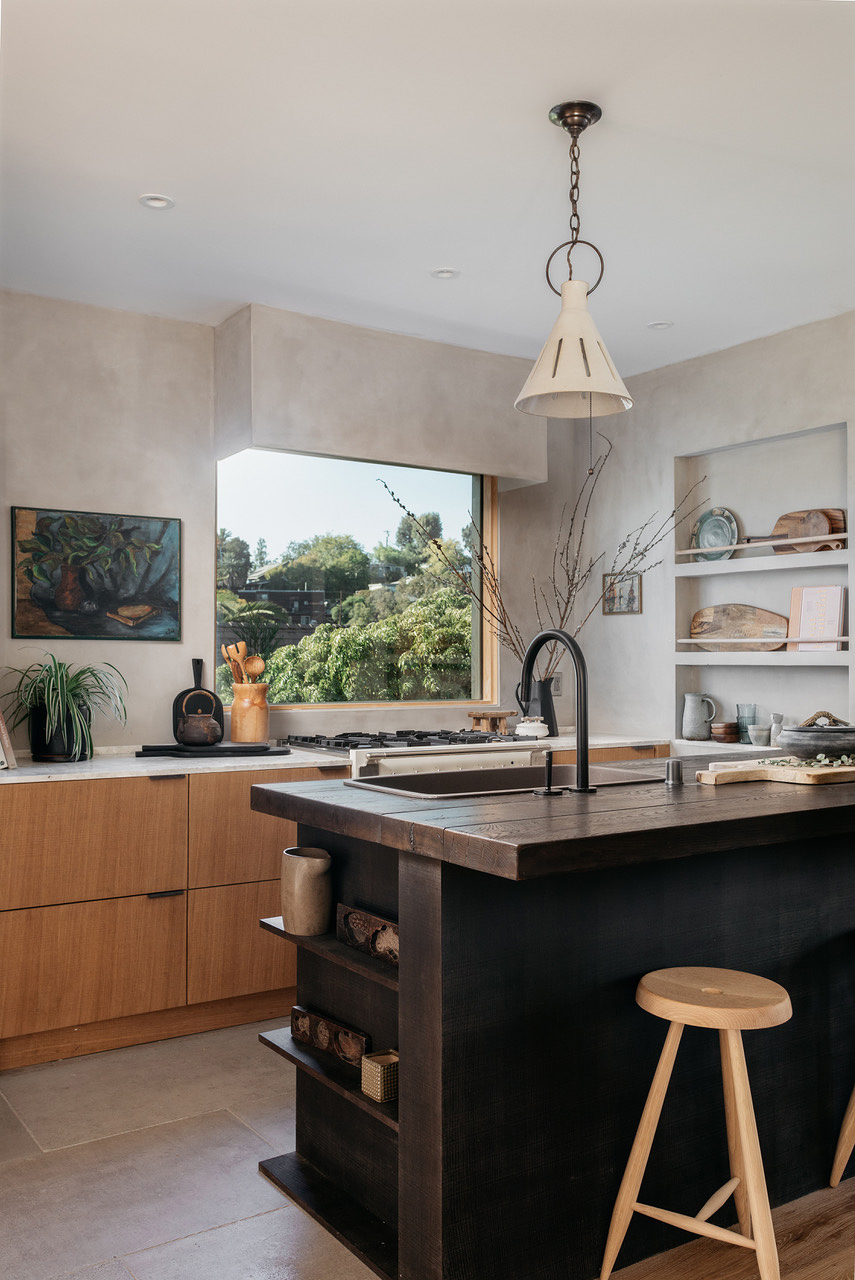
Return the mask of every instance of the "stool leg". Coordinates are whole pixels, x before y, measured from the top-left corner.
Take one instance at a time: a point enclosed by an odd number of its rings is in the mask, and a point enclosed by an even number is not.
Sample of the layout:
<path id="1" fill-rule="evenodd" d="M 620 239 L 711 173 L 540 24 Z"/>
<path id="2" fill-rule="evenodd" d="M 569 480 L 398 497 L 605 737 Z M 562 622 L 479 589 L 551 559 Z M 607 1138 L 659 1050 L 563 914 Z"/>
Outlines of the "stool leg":
<path id="1" fill-rule="evenodd" d="M 732 1079 L 734 1108 L 736 1114 L 747 1195 L 754 1235 L 758 1269 L 762 1280 L 780 1280 L 779 1262 L 766 1185 L 741 1035 L 740 1031 L 728 1030 L 721 1033 L 724 1041 Z"/>
<path id="2" fill-rule="evenodd" d="M 620 1187 L 613 1211 L 599 1280 L 608 1280 L 613 1268 L 630 1222 L 648 1160 L 672 1071 L 683 1028 L 683 1024 L 671 1022 L 649 1092 Z"/>
<path id="3" fill-rule="evenodd" d="M 835 1154 L 830 1182 L 830 1186 L 836 1187 L 839 1183 L 849 1159 L 855 1147 L 855 1090 L 853 1090 L 847 1108 L 842 1125 Z"/>
<path id="4" fill-rule="evenodd" d="M 733 1076 L 727 1045 L 726 1032 L 719 1031 L 720 1040 L 721 1063 L 730 1169 L 732 1177 L 739 1177 L 739 1184 L 734 1192 L 734 1198 L 740 1230 L 744 1236 L 751 1239 L 751 1221 L 745 1179 L 744 1160 L 741 1145 L 735 1099 Z"/>

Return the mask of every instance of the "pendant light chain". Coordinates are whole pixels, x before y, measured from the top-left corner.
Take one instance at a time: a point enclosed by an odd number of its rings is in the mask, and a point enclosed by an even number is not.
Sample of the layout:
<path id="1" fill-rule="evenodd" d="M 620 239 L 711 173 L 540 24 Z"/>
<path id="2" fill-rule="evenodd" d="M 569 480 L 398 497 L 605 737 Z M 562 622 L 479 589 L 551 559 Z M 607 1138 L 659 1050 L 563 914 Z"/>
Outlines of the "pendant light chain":
<path id="1" fill-rule="evenodd" d="M 578 135 L 573 135 L 569 152 L 570 160 L 570 180 L 569 197 L 571 208 L 570 221 L 569 225 L 571 238 L 566 257 L 569 274 L 568 278 L 572 280 L 572 269 L 571 254 L 580 237 L 580 218 L 578 210 L 580 170 L 579 160 L 580 154 Z"/>

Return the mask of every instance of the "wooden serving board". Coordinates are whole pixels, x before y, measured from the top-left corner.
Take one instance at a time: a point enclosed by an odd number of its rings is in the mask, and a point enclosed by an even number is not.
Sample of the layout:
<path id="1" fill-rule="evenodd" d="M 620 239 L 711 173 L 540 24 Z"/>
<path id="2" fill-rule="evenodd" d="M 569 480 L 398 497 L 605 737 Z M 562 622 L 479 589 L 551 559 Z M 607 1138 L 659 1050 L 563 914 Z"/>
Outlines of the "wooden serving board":
<path id="1" fill-rule="evenodd" d="M 779 517 L 771 534 L 766 536 L 766 540 L 777 538 L 789 539 L 808 537 L 815 534 L 818 538 L 817 542 L 801 543 L 795 546 L 783 544 L 777 545 L 772 549 L 778 554 L 793 553 L 810 553 L 818 550 L 841 549 L 844 543 L 834 539 L 833 535 L 845 531 L 845 512 L 841 509 L 812 509 L 785 513 Z M 750 542 L 758 539 L 748 538 Z"/>
<path id="2" fill-rule="evenodd" d="M 696 780 L 704 784 L 717 785 L 728 783 L 755 781 L 771 781 L 809 785 L 855 782 L 855 766 L 820 766 L 808 768 L 798 767 L 794 764 L 770 765 L 752 761 L 736 762 L 710 762 L 707 770 L 701 770 L 696 773 Z"/>
<path id="3" fill-rule="evenodd" d="M 788 631 L 788 618 L 758 607 L 733 603 L 705 607 L 695 613 L 691 622 L 690 636 L 704 650 L 713 652 L 724 651 L 730 652 L 771 651 L 784 646 Z M 715 644 L 716 638 L 745 640 L 744 644 Z M 761 638 L 767 638 L 781 642 L 761 644 L 750 642 Z"/>

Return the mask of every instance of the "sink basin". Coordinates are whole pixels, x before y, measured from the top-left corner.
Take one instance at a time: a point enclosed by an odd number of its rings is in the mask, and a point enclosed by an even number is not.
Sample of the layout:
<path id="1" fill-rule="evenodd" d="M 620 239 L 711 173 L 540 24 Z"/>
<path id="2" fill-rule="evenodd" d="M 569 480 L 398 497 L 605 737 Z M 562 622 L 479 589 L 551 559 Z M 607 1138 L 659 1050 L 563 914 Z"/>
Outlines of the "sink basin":
<path id="1" fill-rule="evenodd" d="M 390 775 L 344 781 L 346 786 L 417 799 L 437 800 L 455 798 L 479 797 L 531 792 L 544 786 L 544 770 L 542 766 L 521 766 Z M 589 770 L 590 784 L 595 787 L 645 783 L 651 784 L 664 782 L 664 768 L 662 774 L 615 766 L 590 765 Z M 553 770 L 553 787 L 571 787 L 575 785 L 576 765 L 556 765 Z"/>

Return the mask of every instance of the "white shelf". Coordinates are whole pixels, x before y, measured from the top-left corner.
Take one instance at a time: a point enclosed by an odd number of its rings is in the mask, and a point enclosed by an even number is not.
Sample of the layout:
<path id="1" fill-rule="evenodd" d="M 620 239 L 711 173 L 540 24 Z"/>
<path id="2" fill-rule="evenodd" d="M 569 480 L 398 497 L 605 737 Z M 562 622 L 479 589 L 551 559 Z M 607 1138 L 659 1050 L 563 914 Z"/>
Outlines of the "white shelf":
<path id="1" fill-rule="evenodd" d="M 849 552 L 845 550 L 836 551 L 805 553 L 797 556 L 785 555 L 760 556 L 750 559 L 710 561 L 674 565 L 674 573 L 676 578 L 688 578 L 760 572 L 799 572 L 849 564 Z"/>
<path id="2" fill-rule="evenodd" d="M 810 535 L 791 538 L 784 537 L 764 539 L 753 539 L 715 547 L 704 548 L 695 546 L 676 550 L 675 555 L 679 557 L 695 556 L 701 554 L 715 555 L 723 551 L 733 551 L 780 546 L 785 542 L 792 546 L 799 546 L 822 541 L 848 541 L 848 532 L 841 532 L 827 535 Z"/>
<path id="3" fill-rule="evenodd" d="M 850 659 L 850 651 L 815 651 L 712 652 L 675 653 L 675 666 L 763 666 L 769 669 L 780 666 L 805 667 L 848 667 Z"/>

